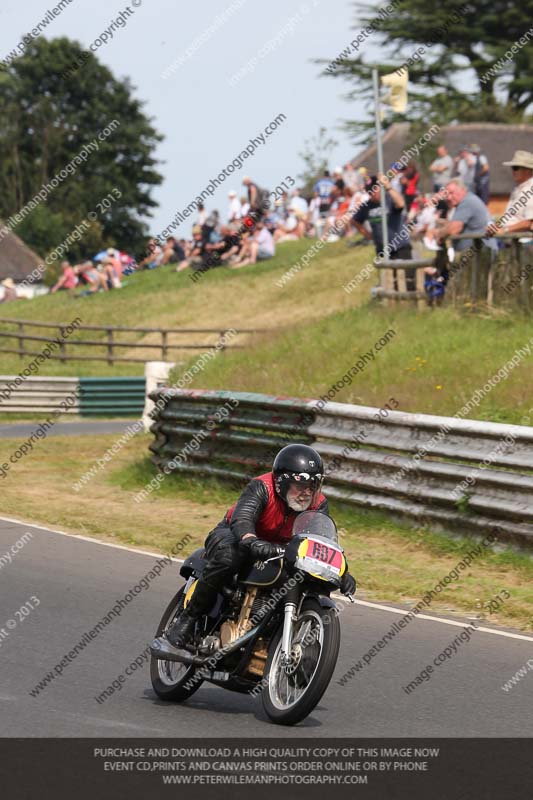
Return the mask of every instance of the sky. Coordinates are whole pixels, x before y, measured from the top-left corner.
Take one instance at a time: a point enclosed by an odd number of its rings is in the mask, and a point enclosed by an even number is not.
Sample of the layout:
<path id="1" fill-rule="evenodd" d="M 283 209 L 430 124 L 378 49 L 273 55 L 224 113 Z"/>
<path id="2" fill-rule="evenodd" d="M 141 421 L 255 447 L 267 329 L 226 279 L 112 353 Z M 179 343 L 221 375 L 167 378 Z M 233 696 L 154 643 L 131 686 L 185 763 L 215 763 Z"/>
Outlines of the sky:
<path id="1" fill-rule="evenodd" d="M 354 38 L 355 12 L 351 0 L 311 0 L 209 0 L 181 3 L 170 0 L 129 0 L 129 6 L 122 0 L 74 0 L 46 27 L 43 37 L 69 36 L 88 48 L 125 9 L 126 24 L 108 33 L 109 41 L 98 48 L 95 55 L 119 78 L 128 77 L 154 126 L 165 138 L 155 152 L 164 181 L 152 193 L 159 206 L 147 222 L 152 233 L 158 233 L 173 220 L 177 211 L 185 207 L 280 113 L 287 118 L 217 190 L 205 205 L 226 215 L 228 190 L 242 191 L 242 177 L 247 173 L 262 186 L 273 190 L 288 175 L 296 181 L 304 166 L 299 155 L 306 139 L 315 136 L 322 125 L 339 143 L 331 153 L 330 168 L 343 164 L 360 150 L 339 127 L 343 119 L 368 117 L 363 104 L 343 99 L 349 86 L 339 79 L 319 77 L 321 68 L 310 61 L 316 58 L 333 59 Z M 59 0 L 3 0 L 0 12 L 0 59 L 19 44 L 22 35 L 33 28 Z M 365 56 L 378 58 L 373 42 L 365 44 Z M 187 219 L 177 233 L 189 236 L 191 224 Z"/>

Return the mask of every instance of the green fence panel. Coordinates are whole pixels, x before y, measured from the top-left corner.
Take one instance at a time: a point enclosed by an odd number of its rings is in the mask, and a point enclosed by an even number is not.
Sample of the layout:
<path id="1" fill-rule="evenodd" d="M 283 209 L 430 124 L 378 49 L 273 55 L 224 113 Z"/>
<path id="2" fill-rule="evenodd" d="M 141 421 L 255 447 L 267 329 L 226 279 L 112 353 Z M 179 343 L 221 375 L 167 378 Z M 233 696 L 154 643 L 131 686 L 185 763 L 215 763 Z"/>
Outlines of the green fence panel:
<path id="1" fill-rule="evenodd" d="M 146 382 L 144 377 L 118 377 L 114 378 L 80 378 L 80 416 L 141 416 L 144 408 L 145 398 L 145 388 Z"/>

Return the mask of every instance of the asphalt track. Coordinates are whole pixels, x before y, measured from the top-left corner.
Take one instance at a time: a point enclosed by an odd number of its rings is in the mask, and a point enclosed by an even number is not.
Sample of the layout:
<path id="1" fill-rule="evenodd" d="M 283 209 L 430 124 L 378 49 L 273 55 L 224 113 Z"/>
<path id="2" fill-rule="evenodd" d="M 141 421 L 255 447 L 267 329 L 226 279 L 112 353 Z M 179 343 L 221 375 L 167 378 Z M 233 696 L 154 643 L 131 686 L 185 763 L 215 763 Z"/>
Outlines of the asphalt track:
<path id="1" fill-rule="evenodd" d="M 28 693 L 120 599 L 149 572 L 157 557 L 0 518 L 0 631 L 0 737 L 220 736 L 301 738 L 306 736 L 409 737 L 532 737 L 533 670 L 507 694 L 500 688 L 533 654 L 533 638 L 479 631 L 414 692 L 408 695 L 401 689 L 455 638 L 462 629 L 440 618 L 415 619 L 343 687 L 336 682 L 400 617 L 394 607 L 360 603 L 343 605 L 341 653 L 335 675 L 325 696 L 309 718 L 293 729 L 272 725 L 263 713 L 260 701 L 204 684 L 185 705 L 163 703 L 152 693 L 147 666 L 138 670 L 103 705 L 94 700 L 136 658 L 150 640 L 164 608 L 180 581 L 178 562 L 169 566 L 124 608 L 120 617 L 114 620 L 35 698 Z M 17 611 L 34 595 L 41 603 L 19 622 Z M 33 537 L 8 561 L 3 556 L 28 531 Z M 15 619 L 17 626 L 9 629 L 5 623 Z"/>

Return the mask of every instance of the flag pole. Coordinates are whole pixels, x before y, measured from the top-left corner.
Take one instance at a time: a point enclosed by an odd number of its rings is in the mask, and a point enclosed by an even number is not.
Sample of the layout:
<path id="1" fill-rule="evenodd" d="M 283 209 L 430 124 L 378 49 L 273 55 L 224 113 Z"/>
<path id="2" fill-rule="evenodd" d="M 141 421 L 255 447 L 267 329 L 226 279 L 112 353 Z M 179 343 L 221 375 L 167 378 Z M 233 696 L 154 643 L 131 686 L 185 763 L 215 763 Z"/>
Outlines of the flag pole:
<path id="1" fill-rule="evenodd" d="M 375 116 L 375 123 L 377 146 L 378 172 L 384 175 L 384 169 L 382 139 L 380 111 L 379 82 L 378 69 L 374 67 L 372 72 L 373 76 Z M 380 195 L 382 234 L 383 245 L 385 256 L 388 252 L 388 235 L 387 220 L 386 197 L 384 187 L 380 186 Z M 379 274 L 380 278 L 379 281 L 381 287 L 382 284 L 382 274 L 380 270 Z"/>

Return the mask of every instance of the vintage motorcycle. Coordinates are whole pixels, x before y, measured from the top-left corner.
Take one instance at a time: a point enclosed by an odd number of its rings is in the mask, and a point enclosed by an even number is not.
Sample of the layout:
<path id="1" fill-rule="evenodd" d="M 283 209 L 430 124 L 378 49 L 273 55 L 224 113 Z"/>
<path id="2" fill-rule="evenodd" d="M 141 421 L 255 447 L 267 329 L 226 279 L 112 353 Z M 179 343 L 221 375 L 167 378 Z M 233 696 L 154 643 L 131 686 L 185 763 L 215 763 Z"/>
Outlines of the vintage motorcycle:
<path id="1" fill-rule="evenodd" d="M 336 665 L 340 643 L 340 627 L 337 610 L 329 594 L 338 587 L 347 565 L 334 522 L 328 515 L 316 511 L 305 511 L 296 516 L 292 537 L 285 549 L 284 555 L 250 565 L 220 594 L 210 611 L 197 622 L 192 649 L 176 651 L 168 646 L 165 633 L 187 605 L 205 563 L 203 549 L 196 550 L 185 561 L 179 572 L 187 580 L 168 605 L 159 624 L 151 650 L 151 678 L 153 689 L 161 699 L 182 702 L 192 696 L 204 680 L 232 691 L 261 695 L 265 712 L 274 723 L 290 725 L 300 722 L 315 708 L 327 688 Z"/>

